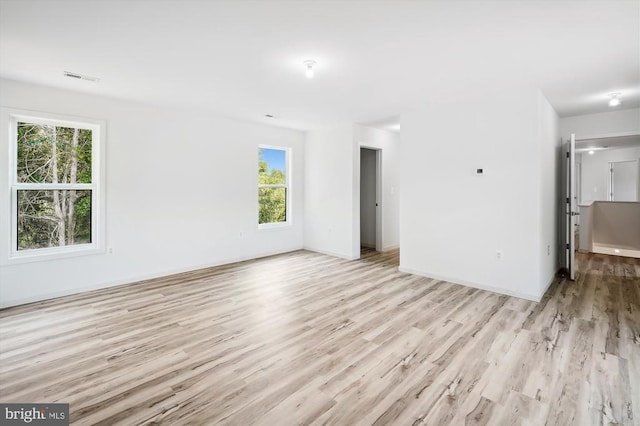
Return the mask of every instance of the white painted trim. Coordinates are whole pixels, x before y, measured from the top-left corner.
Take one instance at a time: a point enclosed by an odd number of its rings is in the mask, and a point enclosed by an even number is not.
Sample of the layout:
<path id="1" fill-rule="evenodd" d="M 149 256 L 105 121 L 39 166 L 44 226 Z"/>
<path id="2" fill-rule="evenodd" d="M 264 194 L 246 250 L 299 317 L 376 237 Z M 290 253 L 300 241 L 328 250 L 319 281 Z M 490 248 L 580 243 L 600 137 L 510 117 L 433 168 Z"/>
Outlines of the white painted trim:
<path id="1" fill-rule="evenodd" d="M 83 293 L 90 291 L 106 289 L 108 288 L 127 285 L 133 285 L 147 280 L 166 277 L 172 275 L 189 272 L 220 266 L 241 262 L 249 260 L 253 260 L 296 251 L 304 249 L 302 247 L 298 247 L 281 251 L 265 252 L 255 256 L 239 257 L 206 264 L 196 265 L 189 267 L 170 269 L 155 273 L 139 275 L 108 282 L 82 287 L 55 292 L 23 299 L 7 300 L 0 301 L 0 309 L 48 300 L 60 297 Z"/>
<path id="2" fill-rule="evenodd" d="M 393 245 L 389 246 L 383 247 L 382 252 L 386 252 L 399 249 L 400 247 L 400 245 Z"/>
<path id="3" fill-rule="evenodd" d="M 362 246 L 372 248 L 383 253 L 384 236 L 383 221 L 383 204 L 382 200 L 383 196 L 383 173 L 382 160 L 383 148 L 360 142 L 357 146 L 357 170 L 356 178 L 357 182 L 354 186 L 354 197 L 357 201 L 357 209 L 354 209 L 354 218 L 353 222 L 357 224 L 355 228 L 357 231 L 357 237 L 358 247 Z M 362 148 L 374 151 L 376 156 L 375 163 L 376 201 L 375 220 L 376 236 L 375 247 L 370 247 L 361 243 L 361 223 L 360 218 L 361 208 L 361 195 L 360 191 L 361 179 L 361 152 Z"/>
<path id="4" fill-rule="evenodd" d="M 621 248 L 617 249 L 617 248 L 605 246 L 594 243 L 593 245 L 592 252 L 594 253 L 625 257 L 640 258 L 640 250 L 637 250 Z M 614 251 L 618 249 L 618 252 Z"/>
<path id="5" fill-rule="evenodd" d="M 273 230 L 285 228 L 290 228 L 293 226 L 290 222 L 284 221 L 286 222 L 276 222 L 270 223 L 258 224 L 258 229 L 261 230 Z"/>
<path id="6" fill-rule="evenodd" d="M 601 139 L 617 137 L 632 136 L 640 135 L 640 131 L 636 130 L 631 131 L 619 132 L 602 134 L 583 136 L 578 136 L 576 133 L 576 142 L 583 140 L 597 139 Z"/>
<path id="7" fill-rule="evenodd" d="M 511 291 L 496 287 L 484 285 L 452 277 L 439 276 L 434 274 L 400 266 L 398 269 L 399 271 L 428 278 L 444 281 L 451 283 L 479 289 L 505 295 L 519 298 L 536 302 L 540 302 L 542 296 L 533 295 L 525 293 Z"/>
<path id="8" fill-rule="evenodd" d="M 376 211 L 375 209 L 376 217 L 376 250 L 383 251 L 383 236 L 384 232 L 383 225 L 383 182 L 382 178 L 383 168 L 383 164 L 382 157 L 383 151 L 381 148 L 375 151 L 376 155 L 376 167 L 375 171 L 376 189 Z"/>
<path id="9" fill-rule="evenodd" d="M 14 254 L 6 261 L 6 265 L 21 264 L 42 261 L 50 261 L 69 258 L 75 258 L 83 256 L 100 255 L 105 254 L 106 251 L 104 247 L 96 247 L 92 244 L 77 244 L 67 246 L 43 248 L 24 251 L 18 251 Z"/>
<path id="10" fill-rule="evenodd" d="M 360 258 L 360 256 L 355 257 L 352 255 L 345 254 L 326 250 L 317 249 L 312 247 L 306 246 L 304 246 L 303 249 L 309 251 L 327 255 L 344 259 L 349 260 L 356 260 Z"/>
<path id="11" fill-rule="evenodd" d="M 92 184 L 76 183 L 78 184 L 52 183 L 15 183 L 11 186 L 18 190 L 84 190 L 95 190 L 96 185 Z"/>
<path id="12" fill-rule="evenodd" d="M 293 225 L 293 202 L 291 201 L 293 196 L 292 183 L 292 163 L 293 153 L 291 147 L 260 144 L 258 146 L 258 160 L 257 164 L 259 164 L 259 155 L 261 149 L 266 149 L 284 151 L 285 153 L 285 184 L 260 184 L 258 175 L 258 192 L 260 188 L 285 188 L 286 197 L 285 201 L 286 217 L 286 222 L 276 222 L 260 224 L 259 221 L 259 194 L 256 200 L 258 219 L 258 230 L 274 229 L 292 227 Z"/>
<path id="13" fill-rule="evenodd" d="M 1 126 L 7 125 L 9 131 L 7 143 L 8 148 L 7 167 L 9 213 L 4 224 L 7 228 L 8 244 L 6 254 L 1 253 L 5 251 L 0 247 L 0 265 L 52 260 L 77 256 L 101 254 L 106 253 L 106 197 L 105 193 L 106 179 L 106 121 L 93 118 L 88 118 L 61 114 L 2 107 L 0 113 L 0 120 Z M 51 184 L 17 183 L 15 177 L 17 142 L 17 124 L 20 119 L 31 123 L 49 125 L 73 127 L 92 131 L 92 184 Z M 16 248 L 17 236 L 17 228 L 15 222 L 17 215 L 17 190 L 66 189 L 92 190 L 91 243 L 68 246 L 43 248 L 20 251 Z"/>

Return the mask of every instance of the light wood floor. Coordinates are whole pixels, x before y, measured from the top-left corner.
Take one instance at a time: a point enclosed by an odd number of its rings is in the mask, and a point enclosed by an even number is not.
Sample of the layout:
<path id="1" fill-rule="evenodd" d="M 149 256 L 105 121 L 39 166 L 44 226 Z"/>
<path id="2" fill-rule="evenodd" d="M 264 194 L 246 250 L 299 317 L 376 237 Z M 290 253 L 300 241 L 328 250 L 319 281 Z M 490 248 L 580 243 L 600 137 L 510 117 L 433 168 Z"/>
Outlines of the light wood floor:
<path id="1" fill-rule="evenodd" d="M 580 256 L 582 274 L 576 282 L 560 280 L 553 284 L 541 304 L 397 272 L 398 253 L 378 254 L 368 251 L 360 261 L 347 261 L 304 251 L 210 269 L 0 311 L 0 402 L 69 402 L 74 424 L 230 424 L 291 425 L 295 424 L 502 425 L 579 425 L 640 424 L 640 260 L 600 255 Z"/>

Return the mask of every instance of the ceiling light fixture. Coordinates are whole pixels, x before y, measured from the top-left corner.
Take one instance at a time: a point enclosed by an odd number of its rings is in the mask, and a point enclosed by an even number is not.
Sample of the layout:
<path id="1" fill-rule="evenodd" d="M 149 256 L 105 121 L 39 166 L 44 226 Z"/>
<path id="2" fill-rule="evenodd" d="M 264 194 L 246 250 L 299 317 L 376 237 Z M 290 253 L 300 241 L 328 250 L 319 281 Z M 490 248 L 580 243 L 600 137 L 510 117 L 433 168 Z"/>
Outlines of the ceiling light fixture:
<path id="1" fill-rule="evenodd" d="M 305 74 L 308 79 L 312 79 L 314 76 L 314 71 L 313 67 L 317 64 L 315 60 L 306 60 L 302 63 L 306 66 Z"/>
<path id="2" fill-rule="evenodd" d="M 608 95 L 610 99 L 608 104 L 609 104 L 610 107 L 615 107 L 621 105 L 622 102 L 619 97 L 621 93 L 619 92 L 615 92 L 617 93 L 612 93 Z"/>
<path id="3" fill-rule="evenodd" d="M 591 155 L 594 155 L 595 151 L 594 150 L 590 150 L 588 153 Z"/>

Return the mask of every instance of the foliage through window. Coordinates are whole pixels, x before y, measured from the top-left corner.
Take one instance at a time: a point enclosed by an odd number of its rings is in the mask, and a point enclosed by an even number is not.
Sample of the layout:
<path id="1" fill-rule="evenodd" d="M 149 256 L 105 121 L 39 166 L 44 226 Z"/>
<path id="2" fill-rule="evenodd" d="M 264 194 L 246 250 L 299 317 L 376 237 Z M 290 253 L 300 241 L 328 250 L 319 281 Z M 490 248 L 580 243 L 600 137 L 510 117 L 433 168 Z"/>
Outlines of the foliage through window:
<path id="1" fill-rule="evenodd" d="M 259 224 L 263 225 L 266 224 L 285 223 L 288 221 L 287 210 L 289 193 L 288 188 L 287 149 L 268 148 L 262 147 L 259 151 L 258 175 L 259 179 Z"/>
<path id="2" fill-rule="evenodd" d="M 36 249 L 48 249 L 66 246 L 91 245 L 95 239 L 95 217 L 97 178 L 94 174 L 94 159 L 96 130 L 95 126 L 84 126 L 80 124 L 34 119 L 19 117 L 12 121 L 13 151 L 12 195 L 14 216 L 14 252 L 25 252 Z"/>

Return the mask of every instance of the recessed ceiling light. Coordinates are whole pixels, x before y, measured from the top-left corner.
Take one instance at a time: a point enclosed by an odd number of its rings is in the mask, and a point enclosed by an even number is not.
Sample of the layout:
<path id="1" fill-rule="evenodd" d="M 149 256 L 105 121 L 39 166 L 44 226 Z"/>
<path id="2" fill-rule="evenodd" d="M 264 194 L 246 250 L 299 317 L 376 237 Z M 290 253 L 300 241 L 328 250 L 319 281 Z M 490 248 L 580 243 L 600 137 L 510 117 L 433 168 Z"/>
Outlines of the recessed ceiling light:
<path id="1" fill-rule="evenodd" d="M 621 105 L 622 102 L 620 98 L 618 97 L 622 94 L 619 92 L 615 92 L 617 93 L 612 93 L 608 95 L 610 99 L 608 104 L 609 104 L 610 107 L 615 107 Z"/>
<path id="2" fill-rule="evenodd" d="M 594 155 L 595 151 L 594 150 L 590 150 L 588 153 L 591 155 Z"/>
<path id="3" fill-rule="evenodd" d="M 75 79 L 88 81 L 96 83 L 100 81 L 100 79 L 98 78 L 71 72 L 67 71 L 64 71 L 64 76 Z"/>
<path id="4" fill-rule="evenodd" d="M 314 60 L 309 59 L 309 60 L 302 61 L 306 68 L 305 73 L 305 74 L 308 79 L 310 79 L 314 77 L 314 71 L 313 67 L 316 65 L 316 61 Z"/>
<path id="5" fill-rule="evenodd" d="M 615 254 L 616 253 L 620 253 L 620 250 L 618 249 L 614 249 Z"/>

